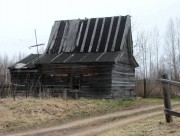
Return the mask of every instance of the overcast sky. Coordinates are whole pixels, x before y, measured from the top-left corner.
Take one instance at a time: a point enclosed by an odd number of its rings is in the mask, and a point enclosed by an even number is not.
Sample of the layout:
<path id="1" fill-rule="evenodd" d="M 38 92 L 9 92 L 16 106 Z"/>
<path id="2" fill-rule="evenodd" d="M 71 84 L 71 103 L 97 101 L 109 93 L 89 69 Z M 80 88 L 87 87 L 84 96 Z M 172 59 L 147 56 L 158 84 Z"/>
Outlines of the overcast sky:
<path id="1" fill-rule="evenodd" d="M 168 22 L 171 18 L 180 18 L 180 0 L 0 0 L 0 55 L 6 54 L 12 56 L 20 52 L 25 54 L 36 53 L 36 49 L 29 49 L 29 45 L 34 45 L 35 43 L 34 28 L 37 32 L 38 43 L 45 43 L 46 46 L 47 44 L 52 26 L 55 20 L 72 19 L 82 18 L 101 17 L 122 15 L 127 15 L 127 14 L 132 16 L 132 23 L 136 26 L 135 32 L 144 31 L 142 30 L 148 31 L 152 30 L 156 26 L 161 31 L 162 36 L 166 29 Z"/>

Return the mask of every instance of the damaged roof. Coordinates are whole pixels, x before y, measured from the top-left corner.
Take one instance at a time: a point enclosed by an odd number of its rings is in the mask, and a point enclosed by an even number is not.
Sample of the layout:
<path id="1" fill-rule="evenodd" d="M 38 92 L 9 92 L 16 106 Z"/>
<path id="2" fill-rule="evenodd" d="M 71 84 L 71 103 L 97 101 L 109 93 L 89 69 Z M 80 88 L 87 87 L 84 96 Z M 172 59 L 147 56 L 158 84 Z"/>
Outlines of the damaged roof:
<path id="1" fill-rule="evenodd" d="M 36 67 L 34 66 L 34 62 L 42 55 L 38 54 L 31 54 L 29 55 L 23 59 L 19 61 L 13 65 L 7 68 L 12 69 L 21 69 L 32 68 Z"/>
<path id="2" fill-rule="evenodd" d="M 118 16 L 99 18 L 82 19 L 66 20 L 55 21 L 55 22 L 52 28 L 47 47 L 43 55 L 33 54 L 29 55 L 29 56 L 9 68 L 31 68 L 35 67 L 35 64 L 49 64 L 78 63 L 100 63 L 105 62 L 114 63 L 118 57 L 118 56 L 122 56 L 123 52 L 127 51 L 127 50 L 123 50 L 125 46 L 130 46 L 127 48 L 130 55 L 132 60 L 135 60 L 132 54 L 132 42 L 131 25 L 130 16 Z M 126 41 L 130 41 L 129 43 Z"/>
<path id="3" fill-rule="evenodd" d="M 111 17 L 97 18 L 83 19 L 67 20 L 55 21 L 55 22 L 52 28 L 47 48 L 45 53 L 48 54 L 55 53 L 76 52 L 105 52 L 116 51 L 120 51 L 122 50 L 129 30 L 130 30 L 131 26 L 130 16 L 115 16 Z"/>

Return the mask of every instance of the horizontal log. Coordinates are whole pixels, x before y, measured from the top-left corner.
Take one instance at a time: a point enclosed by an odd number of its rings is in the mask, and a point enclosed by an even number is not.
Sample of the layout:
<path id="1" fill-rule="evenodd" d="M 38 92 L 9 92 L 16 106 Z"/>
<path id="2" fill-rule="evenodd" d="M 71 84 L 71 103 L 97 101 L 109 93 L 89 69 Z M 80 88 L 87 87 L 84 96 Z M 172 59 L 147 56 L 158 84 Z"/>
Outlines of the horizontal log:
<path id="1" fill-rule="evenodd" d="M 170 80 L 166 79 L 161 79 L 157 81 L 160 81 L 161 83 L 165 83 L 176 86 L 180 86 L 180 82 Z"/>
<path id="2" fill-rule="evenodd" d="M 180 117 L 180 113 L 167 109 L 164 109 L 165 114 L 168 114 L 173 116 Z"/>

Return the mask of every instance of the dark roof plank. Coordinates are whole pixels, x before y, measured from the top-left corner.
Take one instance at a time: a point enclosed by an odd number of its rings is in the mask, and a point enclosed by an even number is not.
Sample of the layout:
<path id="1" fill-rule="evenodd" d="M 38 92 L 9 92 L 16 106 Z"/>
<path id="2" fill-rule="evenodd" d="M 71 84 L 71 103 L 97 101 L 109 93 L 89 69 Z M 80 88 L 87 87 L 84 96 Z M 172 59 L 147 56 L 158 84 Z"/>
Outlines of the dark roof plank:
<path id="1" fill-rule="evenodd" d="M 117 51 L 121 50 L 120 49 L 120 48 L 122 41 L 123 36 L 125 29 L 126 19 L 127 18 L 123 16 L 122 18 L 121 16 L 121 20 L 118 32 L 117 37 L 118 37 L 116 41 L 115 48 L 114 50 Z"/>
<path id="2" fill-rule="evenodd" d="M 93 31 L 93 34 L 92 35 L 90 44 L 88 52 L 91 52 L 92 46 L 93 44 L 96 31 L 98 22 L 99 19 L 97 17 Z"/>
<path id="3" fill-rule="evenodd" d="M 58 53 L 62 52 L 63 46 L 65 41 L 66 33 L 67 35 L 68 22 L 66 20 L 66 22 L 63 35 L 60 45 L 60 47 Z"/>
<path id="4" fill-rule="evenodd" d="M 103 18 L 100 18 L 99 17 L 97 26 L 94 39 L 92 47 L 91 52 L 96 52 L 96 50 L 99 38 L 100 34 L 103 21 Z"/>
<path id="5" fill-rule="evenodd" d="M 120 46 L 120 50 L 122 50 L 125 42 L 126 41 L 125 37 L 128 35 L 128 31 L 131 27 L 130 20 L 130 18 L 126 17 L 126 22 L 123 34 L 122 39 L 121 45 Z M 131 34 L 131 36 L 132 36 L 132 35 Z"/>
<path id="6" fill-rule="evenodd" d="M 114 39 L 113 44 L 111 50 L 112 51 L 116 50 L 115 49 L 115 46 L 116 42 L 119 29 L 121 20 L 121 16 L 118 17 L 118 21 L 117 25 Z"/>
<path id="7" fill-rule="evenodd" d="M 59 51 L 60 46 L 62 39 L 65 27 L 66 23 L 65 21 L 61 21 L 58 29 L 58 33 L 57 33 L 55 41 L 51 51 L 49 52 L 54 53 L 58 53 Z"/>
<path id="8" fill-rule="evenodd" d="M 80 38 L 82 31 L 83 26 L 83 22 L 79 22 L 82 24 L 80 24 L 80 28 L 76 42 L 76 48 L 79 44 Z"/>
<path id="9" fill-rule="evenodd" d="M 119 17 L 115 16 L 117 17 L 114 17 L 112 28 L 109 41 L 108 40 L 108 44 L 107 51 L 111 51 L 114 39 L 116 31 L 116 29 Z"/>
<path id="10" fill-rule="evenodd" d="M 68 20 L 67 26 L 66 29 L 66 33 L 64 38 L 65 40 L 63 44 L 63 49 L 62 47 L 63 52 L 72 52 L 75 48 L 75 44 L 76 36 L 78 29 L 80 20 Z"/>
<path id="11" fill-rule="evenodd" d="M 84 48 L 84 51 L 82 52 L 88 52 L 91 40 L 93 32 L 94 27 L 95 25 L 96 19 L 94 18 L 93 17 L 90 21 L 90 25 L 89 26 L 86 40 Z"/>
<path id="12" fill-rule="evenodd" d="M 109 31 L 111 21 L 111 17 L 107 17 L 106 19 L 105 17 L 105 21 L 102 35 L 100 44 L 98 52 L 99 51 L 100 52 L 104 52 L 105 50 L 105 48 L 106 44 Z"/>
<path id="13" fill-rule="evenodd" d="M 81 48 L 80 52 L 83 52 L 84 50 L 84 48 L 87 36 L 89 28 L 90 23 L 90 19 L 88 19 L 87 22 L 87 24 L 84 36 Z"/>
<path id="14" fill-rule="evenodd" d="M 53 29 L 54 29 L 51 36 L 49 37 L 51 37 L 48 44 L 48 53 L 51 53 L 51 50 L 55 42 L 57 34 L 58 34 L 58 29 L 60 25 L 60 22 L 55 22 Z"/>
<path id="15" fill-rule="evenodd" d="M 87 24 L 87 20 L 83 20 L 82 23 L 82 25 L 83 23 L 82 28 L 80 36 L 79 41 L 77 48 L 77 51 L 80 52 L 82 45 L 84 37 L 84 36 L 86 29 Z"/>
<path id="16" fill-rule="evenodd" d="M 112 30 L 113 23 L 114 19 L 114 17 L 112 17 L 111 20 L 110 26 L 107 39 L 105 47 L 105 50 L 103 51 L 107 51 L 108 45 L 110 38 Z"/>
<path id="17" fill-rule="evenodd" d="M 103 21 L 101 29 L 99 38 L 96 50 L 96 52 L 98 52 L 100 45 L 101 40 L 104 28 L 105 20 L 105 18 L 103 18 Z"/>

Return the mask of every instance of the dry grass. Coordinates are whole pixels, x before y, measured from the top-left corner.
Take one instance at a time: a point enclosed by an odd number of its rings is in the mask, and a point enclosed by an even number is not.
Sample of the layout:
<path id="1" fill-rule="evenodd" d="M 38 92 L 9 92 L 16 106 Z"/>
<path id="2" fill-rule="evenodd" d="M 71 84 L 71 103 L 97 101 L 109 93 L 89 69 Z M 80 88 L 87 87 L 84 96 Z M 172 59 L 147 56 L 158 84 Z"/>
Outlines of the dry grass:
<path id="1" fill-rule="evenodd" d="M 179 136 L 180 132 L 180 118 L 174 118 L 174 122 L 169 124 L 166 124 L 165 121 L 164 116 L 158 116 L 148 119 L 139 121 L 126 125 L 122 127 L 116 128 L 107 132 L 97 135 L 100 136 L 135 136 L 170 136 L 168 135 L 175 136 Z"/>
<path id="2" fill-rule="evenodd" d="M 146 89 L 147 97 L 152 97 L 156 98 L 161 97 L 163 96 L 162 85 L 161 83 L 157 82 L 155 81 L 157 80 L 147 80 L 146 83 Z M 144 95 L 144 81 L 142 80 L 137 80 L 136 82 L 136 86 L 135 91 L 137 96 L 143 97 Z M 173 97 L 177 97 L 180 92 L 179 89 L 179 87 L 173 86 L 169 86 L 169 88 L 171 92 L 171 96 Z"/>
<path id="3" fill-rule="evenodd" d="M 15 102 L 12 98 L 8 98 L 6 99 L 0 99 L 0 133 L 12 131 L 26 130 L 27 129 L 38 127 L 50 126 L 60 124 L 66 122 L 71 121 L 78 118 L 83 118 L 89 116 L 94 116 L 110 112 L 121 110 L 143 106 L 148 105 L 152 105 L 156 103 L 161 103 L 164 101 L 161 99 L 149 99 L 127 100 L 89 100 L 85 99 L 75 100 L 63 100 L 59 98 L 42 99 L 28 98 L 27 99 L 23 98 L 17 98 Z"/>

